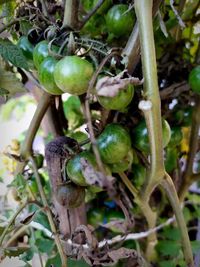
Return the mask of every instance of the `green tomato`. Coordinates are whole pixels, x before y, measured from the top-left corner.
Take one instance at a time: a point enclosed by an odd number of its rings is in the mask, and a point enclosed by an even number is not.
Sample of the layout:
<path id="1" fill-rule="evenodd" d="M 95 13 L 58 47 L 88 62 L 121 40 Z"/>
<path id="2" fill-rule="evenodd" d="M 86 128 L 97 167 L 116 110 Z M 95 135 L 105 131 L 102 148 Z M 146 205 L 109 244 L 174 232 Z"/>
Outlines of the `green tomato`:
<path id="1" fill-rule="evenodd" d="M 110 9 L 109 10 L 106 16 L 106 23 L 109 33 L 110 33 L 117 37 L 126 36 L 130 33 L 133 28 L 134 23 L 135 19 L 134 13 L 131 11 L 127 11 L 129 7 L 128 5 L 124 4 L 117 4 L 119 5 L 115 5 Z"/>
<path id="2" fill-rule="evenodd" d="M 44 156 L 43 155 L 38 153 L 39 154 L 34 155 L 34 158 L 38 169 L 42 168 L 44 160 Z"/>
<path id="3" fill-rule="evenodd" d="M 77 56 L 66 56 L 57 63 L 55 67 L 54 76 L 55 81 L 58 87 L 64 92 L 66 92 L 75 95 L 80 95 L 86 92 L 88 88 L 89 82 L 94 72 L 92 64 L 88 62 L 88 61 Z"/>
<path id="4" fill-rule="evenodd" d="M 129 134 L 124 127 L 119 124 L 117 124 L 113 123 L 106 126 L 104 130 L 97 139 L 97 144 L 100 154 L 101 157 L 104 162 L 110 164 L 116 163 L 120 161 L 127 155 L 131 148 L 131 139 Z"/>
<path id="5" fill-rule="evenodd" d="M 85 194 L 85 190 L 84 188 L 71 183 L 69 184 L 59 185 L 57 189 L 56 196 L 57 201 L 63 206 L 65 206 L 68 208 L 74 208 L 79 207 L 83 202 L 84 204 Z"/>
<path id="6" fill-rule="evenodd" d="M 43 60 L 49 56 L 48 43 L 46 40 L 42 40 L 44 41 L 39 42 L 35 47 L 33 51 L 33 58 L 34 64 L 36 68 L 37 69 L 38 69 L 40 65 L 43 61 Z M 53 49 L 56 53 L 58 51 L 58 47 L 56 46 L 52 46 L 52 51 Z"/>
<path id="7" fill-rule="evenodd" d="M 88 161 L 88 163 L 92 165 L 95 169 L 97 165 L 96 162 L 94 155 L 91 152 L 87 151 L 83 151 L 75 156 L 71 159 L 69 160 L 66 166 L 67 175 L 68 175 L 71 180 L 72 181 L 76 184 L 82 186 L 86 186 L 88 185 L 82 173 L 82 168 L 81 161 L 79 161 L 83 158 Z"/>
<path id="8" fill-rule="evenodd" d="M 55 82 L 53 74 L 54 74 L 55 66 L 57 62 L 57 60 L 52 57 L 48 56 L 43 60 L 39 66 L 38 72 L 39 78 L 40 83 L 44 86 L 45 92 L 46 90 L 49 94 L 56 95 L 60 95 L 63 93 L 57 86 Z"/>
<path id="9" fill-rule="evenodd" d="M 179 127 L 172 127 L 171 130 L 171 138 L 169 144 L 167 145 L 171 147 L 178 146 L 179 146 L 183 138 L 183 134 L 181 128 Z"/>
<path id="10" fill-rule="evenodd" d="M 117 95 L 113 97 L 103 96 L 99 96 L 97 97 L 98 101 L 105 109 L 112 110 L 122 110 L 127 107 L 130 103 L 134 95 L 134 87 L 133 85 L 129 85 L 124 89 L 119 91 Z"/>
<path id="11" fill-rule="evenodd" d="M 167 172 L 171 172 L 176 168 L 177 168 L 178 151 L 176 147 L 167 147 L 165 153 L 165 167 Z"/>
<path id="12" fill-rule="evenodd" d="M 112 164 L 109 165 L 110 168 L 113 173 L 118 173 L 123 172 L 129 169 L 131 166 L 133 162 L 133 153 L 131 149 L 126 156 L 120 161 L 116 163 Z"/>
<path id="13" fill-rule="evenodd" d="M 29 41 L 27 36 L 22 36 L 18 41 L 17 46 L 19 47 L 23 54 L 27 59 L 32 61 L 33 59 L 33 53 L 34 47 L 32 43 L 29 42 L 31 41 Z"/>
<path id="14" fill-rule="evenodd" d="M 96 14 L 93 15 L 87 22 L 81 30 L 82 35 L 90 36 L 90 37 L 99 39 L 100 38 L 107 32 L 107 29 L 105 23 L 105 18 L 103 16 Z"/>
<path id="15" fill-rule="evenodd" d="M 39 191 L 36 179 L 34 176 L 32 176 L 27 180 L 27 184 L 32 193 L 37 194 Z M 44 187 L 46 183 L 45 184 L 45 180 L 43 176 L 43 175 L 40 174 L 40 178 L 42 186 Z"/>
<path id="16" fill-rule="evenodd" d="M 150 151 L 149 141 L 148 137 L 148 133 L 145 121 L 143 119 L 136 127 L 134 130 L 134 138 L 133 143 L 136 148 L 143 152 L 148 154 Z M 171 132 L 170 127 L 167 121 L 163 119 L 162 120 L 162 124 L 163 142 L 163 147 L 166 147 L 168 144 L 170 140 L 171 136 Z"/>
<path id="17" fill-rule="evenodd" d="M 200 65 L 196 67 L 192 69 L 192 70 L 189 75 L 189 84 L 191 88 L 193 91 L 194 92 L 199 94 L 200 92 Z"/>
<path id="18" fill-rule="evenodd" d="M 147 171 L 145 167 L 141 164 L 133 164 L 132 167 L 132 172 L 133 174 L 131 178 L 132 183 L 138 188 L 139 188 L 144 184 L 146 177 Z"/>

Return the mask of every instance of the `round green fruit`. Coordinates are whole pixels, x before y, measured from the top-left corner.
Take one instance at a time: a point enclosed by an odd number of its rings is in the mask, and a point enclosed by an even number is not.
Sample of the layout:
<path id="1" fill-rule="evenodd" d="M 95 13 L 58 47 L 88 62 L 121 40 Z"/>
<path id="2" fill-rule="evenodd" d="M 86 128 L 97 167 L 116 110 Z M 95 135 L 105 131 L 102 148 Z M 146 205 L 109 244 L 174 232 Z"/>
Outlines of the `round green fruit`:
<path id="1" fill-rule="evenodd" d="M 129 169 L 131 166 L 133 162 L 133 153 L 131 149 L 124 158 L 120 161 L 116 163 L 112 164 L 109 165 L 110 170 L 114 173 L 118 173 L 123 172 Z"/>
<path id="2" fill-rule="evenodd" d="M 143 152 L 148 154 L 150 151 L 149 141 L 148 136 L 148 132 L 145 121 L 143 119 L 136 127 L 134 130 L 134 138 L 133 143 L 136 148 Z M 163 119 L 162 120 L 162 125 L 163 143 L 163 147 L 166 147 L 168 144 L 170 140 L 171 136 L 171 130 L 169 125 L 167 121 Z"/>
<path id="3" fill-rule="evenodd" d="M 177 168 L 178 152 L 177 148 L 175 147 L 167 147 L 165 153 L 165 168 L 167 172 L 171 172 L 176 168 Z"/>
<path id="4" fill-rule="evenodd" d="M 99 96 L 97 97 L 98 101 L 105 109 L 112 110 L 122 110 L 127 107 L 130 103 L 134 95 L 134 86 L 132 85 L 128 85 L 125 89 L 119 90 L 119 91 L 117 95 L 113 97 L 103 96 Z"/>
<path id="5" fill-rule="evenodd" d="M 57 62 L 57 60 L 52 57 L 48 56 L 49 57 L 45 58 L 39 66 L 38 74 L 40 83 L 44 86 L 45 92 L 46 90 L 49 94 L 56 95 L 60 95 L 63 93 L 57 86 L 55 82 L 53 74 L 54 74 L 55 66 Z"/>
<path id="6" fill-rule="evenodd" d="M 199 94 L 200 92 L 200 65 L 196 67 L 192 69 L 192 70 L 189 75 L 189 84 L 191 88 L 194 92 Z"/>
<path id="7" fill-rule="evenodd" d="M 85 196 L 85 189 L 82 187 L 70 183 L 70 184 L 59 185 L 57 189 L 56 196 L 57 201 L 63 206 L 65 206 L 68 208 L 74 208 L 78 207 L 84 202 Z"/>
<path id="8" fill-rule="evenodd" d="M 33 43 L 32 45 L 28 39 L 28 37 L 24 36 L 22 36 L 18 41 L 17 46 L 19 47 L 23 54 L 27 59 L 32 61 L 33 59 L 33 52 L 34 48 Z"/>
<path id="9" fill-rule="evenodd" d="M 146 177 L 147 170 L 146 169 L 142 164 L 133 164 L 132 167 L 132 172 L 133 174 L 131 178 L 132 183 L 138 188 L 139 188 L 144 184 Z"/>
<path id="10" fill-rule="evenodd" d="M 88 88 L 89 82 L 94 72 L 92 64 L 86 60 L 81 58 L 77 56 L 66 56 L 57 63 L 55 67 L 54 76 L 55 81 L 58 87 L 64 92 L 75 95 L 80 95 L 86 92 Z"/>
<path id="11" fill-rule="evenodd" d="M 129 6 L 125 4 L 117 4 L 119 5 L 115 5 L 110 9 L 109 10 L 106 16 L 106 23 L 109 33 L 113 34 L 114 36 L 119 37 L 124 36 L 129 34 L 133 28 L 134 23 L 135 19 L 134 13 L 131 10 L 129 11 L 128 12 Z"/>
<path id="12" fill-rule="evenodd" d="M 82 170 L 81 159 L 83 159 L 87 160 L 89 164 L 91 164 L 95 169 L 96 165 L 97 167 L 94 155 L 91 152 L 87 151 L 83 151 L 75 156 L 71 159 L 69 160 L 66 166 L 66 169 L 68 177 L 76 184 L 82 186 L 88 186 L 88 185 L 82 173 Z"/>
<path id="13" fill-rule="evenodd" d="M 104 162 L 110 164 L 116 163 L 120 161 L 127 155 L 131 148 L 131 139 L 129 134 L 124 127 L 119 124 L 117 124 L 113 123 L 106 126 L 104 130 L 97 139 L 97 144 L 100 154 L 101 157 Z"/>

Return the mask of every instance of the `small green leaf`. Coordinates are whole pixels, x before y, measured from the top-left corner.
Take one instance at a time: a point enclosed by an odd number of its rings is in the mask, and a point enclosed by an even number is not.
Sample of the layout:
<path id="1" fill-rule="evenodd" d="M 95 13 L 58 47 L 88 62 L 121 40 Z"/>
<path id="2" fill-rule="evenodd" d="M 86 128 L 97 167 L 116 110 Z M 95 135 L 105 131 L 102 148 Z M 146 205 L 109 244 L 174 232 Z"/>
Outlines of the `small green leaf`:
<path id="1" fill-rule="evenodd" d="M 196 241 L 191 241 L 192 250 L 194 254 L 200 251 L 200 241 L 198 240 L 194 240 Z"/>
<path id="2" fill-rule="evenodd" d="M 50 255 L 55 245 L 55 244 L 54 240 L 47 239 L 45 238 L 40 239 L 42 238 L 38 239 L 35 242 L 36 247 L 37 247 L 40 252 L 49 254 Z"/>
<path id="3" fill-rule="evenodd" d="M 19 47 L 13 44 L 10 40 L 6 39 L 0 39 L 0 54 L 4 59 L 4 60 L 8 61 L 14 65 L 14 66 L 28 70 L 28 65 L 27 61 Z"/>
<path id="4" fill-rule="evenodd" d="M 26 251 L 22 254 L 21 254 L 19 258 L 21 258 L 19 259 L 25 262 L 32 260 L 33 257 L 35 252 L 34 251 L 33 249 L 29 249 Z"/>
<path id="5" fill-rule="evenodd" d="M 4 255 L 10 257 L 14 257 L 18 256 L 22 254 L 30 248 L 27 247 L 8 247 L 4 249 Z"/>
<path id="6" fill-rule="evenodd" d="M 157 245 L 156 247 L 159 253 L 160 253 L 164 256 L 169 256 L 173 257 L 178 256 L 180 251 L 181 247 L 180 243 L 174 242 L 175 241 L 163 240 L 165 241 L 160 241 Z"/>
<path id="7" fill-rule="evenodd" d="M 176 264 L 172 262 L 171 263 L 168 259 L 168 261 L 162 261 L 158 264 L 160 264 L 160 267 L 176 267 Z"/>

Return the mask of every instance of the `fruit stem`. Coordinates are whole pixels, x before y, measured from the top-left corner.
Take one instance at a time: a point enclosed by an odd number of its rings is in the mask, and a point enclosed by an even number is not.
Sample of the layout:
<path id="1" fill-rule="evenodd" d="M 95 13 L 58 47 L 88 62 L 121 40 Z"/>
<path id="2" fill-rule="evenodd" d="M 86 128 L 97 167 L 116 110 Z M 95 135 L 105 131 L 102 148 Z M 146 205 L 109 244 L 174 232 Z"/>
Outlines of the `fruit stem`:
<path id="1" fill-rule="evenodd" d="M 180 202 L 178 198 L 176 190 L 173 182 L 170 176 L 166 173 L 165 178 L 161 181 L 161 185 L 165 190 L 168 197 L 170 203 L 173 208 L 180 231 L 181 231 L 182 241 L 183 250 L 187 266 L 190 267 L 194 267 L 193 259 L 193 255 L 192 252 L 189 238 L 183 214 L 180 207 Z"/>
<path id="2" fill-rule="evenodd" d="M 56 246 L 57 244 L 58 252 L 59 252 L 62 264 L 62 267 L 67 267 L 67 258 L 65 254 L 64 253 L 62 246 L 61 241 L 57 232 L 57 231 L 52 215 L 51 210 L 48 204 L 43 188 L 40 177 L 35 160 L 34 159 L 31 155 L 30 157 L 30 160 L 32 164 L 33 171 L 35 176 L 39 191 L 44 208 L 45 208 L 48 219 L 51 229 L 51 230 L 54 235 Z"/>
<path id="3" fill-rule="evenodd" d="M 20 173 L 22 173 L 23 170 L 26 164 L 26 161 L 31 154 L 32 148 L 32 144 L 38 129 L 43 118 L 48 108 L 52 98 L 52 96 L 44 92 L 42 96 L 41 97 L 34 115 L 32 119 L 29 127 L 27 131 L 26 137 L 22 145 L 20 153 L 21 158 L 25 160 L 23 162 L 19 162 L 16 168 L 15 175 L 15 176 Z"/>
<path id="4" fill-rule="evenodd" d="M 186 163 L 186 167 L 185 171 L 183 175 L 181 186 L 179 191 L 179 195 L 181 202 L 183 201 L 186 194 L 190 185 L 193 183 L 194 179 L 192 179 L 193 169 L 193 164 L 196 153 L 198 146 L 199 131 L 200 125 L 200 118 L 199 113 L 200 115 L 200 95 L 197 94 L 195 97 L 196 101 L 196 104 L 193 111 L 192 116 L 192 122 L 190 135 L 189 150 L 188 158 Z"/>

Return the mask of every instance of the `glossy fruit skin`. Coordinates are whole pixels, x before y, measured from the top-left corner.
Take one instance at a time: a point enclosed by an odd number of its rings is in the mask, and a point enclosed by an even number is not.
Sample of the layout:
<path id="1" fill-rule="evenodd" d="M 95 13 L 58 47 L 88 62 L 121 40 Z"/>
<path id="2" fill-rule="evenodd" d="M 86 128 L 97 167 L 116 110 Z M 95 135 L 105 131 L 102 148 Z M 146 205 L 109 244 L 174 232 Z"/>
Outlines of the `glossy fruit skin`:
<path id="1" fill-rule="evenodd" d="M 183 138 L 183 134 L 181 128 L 179 127 L 171 127 L 171 138 L 169 143 L 168 146 L 173 147 L 179 146 Z"/>
<path id="2" fill-rule="evenodd" d="M 65 206 L 68 208 L 74 208 L 78 207 L 84 202 L 85 196 L 85 190 L 84 188 L 71 183 L 67 184 L 58 186 L 56 194 L 56 198 L 59 203 L 63 206 Z"/>
<path id="3" fill-rule="evenodd" d="M 42 40 L 44 41 L 39 42 L 35 47 L 33 51 L 33 61 L 36 68 L 37 69 L 38 69 L 40 65 L 43 61 L 43 60 L 49 56 L 48 42 L 46 40 Z M 58 51 L 58 47 L 53 45 L 51 48 L 52 50 L 56 52 Z"/>
<path id="4" fill-rule="evenodd" d="M 132 183 L 138 188 L 139 188 L 144 184 L 146 177 L 147 170 L 146 169 L 142 164 L 138 163 L 139 164 L 133 164 L 132 166 L 132 170 L 133 176 L 131 178 Z"/>
<path id="5" fill-rule="evenodd" d="M 48 56 L 49 57 L 45 58 L 39 66 L 38 73 L 38 77 L 40 82 L 43 86 L 46 92 L 53 95 L 60 95 L 63 93 L 57 86 L 55 82 L 53 74 L 54 74 L 55 66 L 57 62 L 57 60 L 52 57 Z"/>
<path id="6" fill-rule="evenodd" d="M 200 92 L 200 65 L 196 67 L 192 69 L 192 70 L 189 75 L 189 84 L 191 88 L 193 91 L 194 92 L 199 94 Z"/>
<path id="7" fill-rule="evenodd" d="M 105 109 L 112 110 L 122 110 L 127 107 L 130 103 L 134 95 L 134 87 L 133 85 L 129 85 L 124 89 L 119 91 L 117 95 L 113 97 L 99 96 L 97 97 L 98 101 Z"/>
<path id="8" fill-rule="evenodd" d="M 128 133 L 124 127 L 119 124 L 112 123 L 112 124 L 107 125 L 104 130 L 97 139 L 97 144 L 99 151 L 101 157 L 104 162 L 110 164 L 116 163 L 120 161 L 127 155 L 131 148 L 131 141 L 129 133 Z"/>
<path id="9" fill-rule="evenodd" d="M 64 92 L 75 95 L 80 95 L 86 92 L 88 88 L 89 82 L 94 72 L 92 64 L 86 60 L 81 58 L 77 56 L 66 56 L 57 63 L 55 67 L 54 76 L 55 81 L 58 87 Z"/>
<path id="10" fill-rule="evenodd" d="M 148 154 L 150 151 L 149 141 L 148 137 L 148 133 L 145 121 L 143 119 L 136 127 L 134 130 L 134 135 L 133 133 L 134 138 L 133 143 L 135 147 L 143 152 Z M 163 147 L 166 147 L 168 144 L 170 140 L 171 136 L 171 132 L 170 127 L 167 121 L 163 119 L 162 120 L 162 126 L 163 132 L 162 130 L 163 136 Z"/>
<path id="11" fill-rule="evenodd" d="M 29 43 L 31 42 L 29 41 L 27 36 L 22 36 L 18 41 L 17 46 L 19 47 L 23 54 L 27 59 L 32 61 L 33 59 L 33 52 L 34 48 L 33 44 Z"/>
<path id="12" fill-rule="evenodd" d="M 123 172 L 129 169 L 131 166 L 133 162 L 133 153 L 131 149 L 124 158 L 120 161 L 116 163 L 108 165 L 112 172 L 114 173 L 118 173 Z"/>
<path id="13" fill-rule="evenodd" d="M 165 151 L 165 159 L 164 164 L 165 162 L 165 168 L 167 172 L 171 172 L 177 167 L 178 151 L 176 147 L 167 147 Z"/>
<path id="14" fill-rule="evenodd" d="M 129 8 L 128 5 L 124 4 L 117 4 L 119 5 L 115 5 L 110 9 L 109 10 L 106 16 L 106 23 L 109 33 L 112 33 L 114 36 L 119 37 L 128 35 L 131 31 L 133 27 L 135 19 L 134 17 L 134 13 L 131 11 L 125 13 L 128 9 Z"/>
<path id="15" fill-rule="evenodd" d="M 94 155 L 91 152 L 87 151 L 83 151 L 75 156 L 71 159 L 69 160 L 66 166 L 66 169 L 68 177 L 76 184 L 82 186 L 86 186 L 88 185 L 82 173 L 81 158 L 83 158 L 87 160 L 89 164 L 91 164 L 95 169 L 96 165 L 97 167 Z"/>

